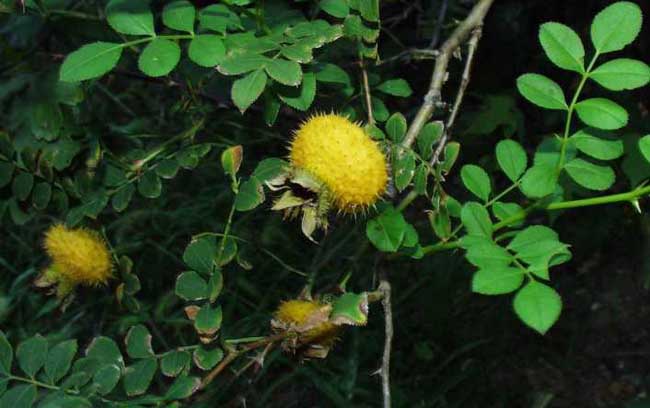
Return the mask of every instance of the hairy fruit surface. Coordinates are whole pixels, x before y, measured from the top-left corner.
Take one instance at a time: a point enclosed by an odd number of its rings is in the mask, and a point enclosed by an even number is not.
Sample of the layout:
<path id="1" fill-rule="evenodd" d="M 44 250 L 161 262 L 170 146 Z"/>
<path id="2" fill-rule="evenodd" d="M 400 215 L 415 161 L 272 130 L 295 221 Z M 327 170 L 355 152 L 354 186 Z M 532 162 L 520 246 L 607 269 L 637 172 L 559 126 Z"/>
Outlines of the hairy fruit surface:
<path id="1" fill-rule="evenodd" d="M 331 305 L 317 301 L 293 299 L 281 303 L 274 315 L 272 326 L 275 331 L 294 334 L 283 343 L 284 350 L 292 351 L 301 348 L 306 356 L 311 357 L 324 358 L 338 337 L 341 327 L 333 323 L 329 319 Z"/>
<path id="2" fill-rule="evenodd" d="M 388 178 L 386 159 L 379 147 L 365 132 L 361 127 L 342 116 L 334 114 L 314 115 L 297 129 L 290 151 L 290 160 L 293 167 L 307 171 L 323 183 L 331 193 L 334 206 L 340 210 L 347 212 L 354 212 L 374 204 L 385 190 Z"/>
<path id="3" fill-rule="evenodd" d="M 112 263 L 110 254 L 105 242 L 97 232 L 81 228 L 70 229 L 61 224 L 51 226 L 45 234 L 44 247 L 52 262 L 52 266 L 47 270 L 48 279 L 74 286 L 78 284 L 89 286 L 95 286 L 105 284 L 112 274 Z"/>

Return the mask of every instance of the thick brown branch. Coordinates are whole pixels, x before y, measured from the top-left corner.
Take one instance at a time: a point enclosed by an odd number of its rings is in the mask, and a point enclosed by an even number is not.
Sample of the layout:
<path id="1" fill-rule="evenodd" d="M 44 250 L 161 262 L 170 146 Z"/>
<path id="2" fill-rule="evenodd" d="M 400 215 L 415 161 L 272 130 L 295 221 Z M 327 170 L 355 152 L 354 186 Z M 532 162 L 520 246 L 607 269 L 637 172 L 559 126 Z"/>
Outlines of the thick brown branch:
<path id="1" fill-rule="evenodd" d="M 494 0 L 479 0 L 469 14 L 454 31 L 441 47 L 439 55 L 437 57 L 429 89 L 424 98 L 424 101 L 411 124 L 402 145 L 409 148 L 415 141 L 417 136 L 423 127 L 432 115 L 435 108 L 441 101 L 441 90 L 447 75 L 447 66 L 454 52 L 476 27 L 481 25 Z"/>

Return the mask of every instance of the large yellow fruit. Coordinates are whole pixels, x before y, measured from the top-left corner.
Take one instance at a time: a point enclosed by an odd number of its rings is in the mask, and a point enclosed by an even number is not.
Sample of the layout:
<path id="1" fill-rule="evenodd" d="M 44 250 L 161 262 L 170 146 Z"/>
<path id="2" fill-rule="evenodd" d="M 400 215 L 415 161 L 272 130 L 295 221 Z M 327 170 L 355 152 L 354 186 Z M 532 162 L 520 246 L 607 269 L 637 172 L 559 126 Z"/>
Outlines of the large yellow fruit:
<path id="1" fill-rule="evenodd" d="M 388 178 L 386 159 L 378 145 L 368 136 L 362 128 L 345 117 L 333 114 L 312 115 L 296 132 L 290 151 L 290 160 L 293 167 L 305 170 L 325 185 L 331 194 L 335 208 L 345 212 L 353 212 L 364 209 L 375 203 L 385 190 Z"/>
<path id="2" fill-rule="evenodd" d="M 70 229 L 61 224 L 55 224 L 45 234 L 44 246 L 52 261 L 52 265 L 48 270 L 49 278 L 65 285 L 72 286 L 79 284 L 93 286 L 105 284 L 112 274 L 112 259 L 105 242 L 96 232 L 82 228 Z"/>

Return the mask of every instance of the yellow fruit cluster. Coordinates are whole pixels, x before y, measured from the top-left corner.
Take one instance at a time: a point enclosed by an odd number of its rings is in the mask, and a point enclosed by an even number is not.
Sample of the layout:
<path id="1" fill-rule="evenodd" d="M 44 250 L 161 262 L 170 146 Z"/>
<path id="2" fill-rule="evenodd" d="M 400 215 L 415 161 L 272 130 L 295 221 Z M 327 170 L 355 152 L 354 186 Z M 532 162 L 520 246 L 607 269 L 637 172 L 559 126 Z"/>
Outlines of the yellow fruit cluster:
<path id="1" fill-rule="evenodd" d="M 96 232 L 82 228 L 70 229 L 61 224 L 51 226 L 45 234 L 44 247 L 53 262 L 47 273 L 49 278 L 63 284 L 73 287 L 79 284 L 90 286 L 95 286 L 105 284 L 112 274 L 112 264 L 111 257 L 105 242 Z"/>
<path id="2" fill-rule="evenodd" d="M 335 207 L 344 212 L 353 212 L 364 209 L 375 203 L 385 190 L 388 178 L 385 156 L 377 145 L 362 128 L 345 117 L 334 114 L 322 114 L 313 116 L 304 123 L 296 132 L 290 148 L 290 161 L 295 168 L 304 169 L 326 185 L 332 194 Z"/>

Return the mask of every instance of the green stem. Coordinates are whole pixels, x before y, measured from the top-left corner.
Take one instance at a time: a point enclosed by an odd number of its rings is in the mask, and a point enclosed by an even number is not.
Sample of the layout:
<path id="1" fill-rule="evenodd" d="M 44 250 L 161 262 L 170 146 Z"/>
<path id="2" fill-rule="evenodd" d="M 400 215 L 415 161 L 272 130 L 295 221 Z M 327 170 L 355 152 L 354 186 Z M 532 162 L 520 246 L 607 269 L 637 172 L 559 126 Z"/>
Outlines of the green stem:
<path id="1" fill-rule="evenodd" d="M 551 203 L 541 208 L 548 211 L 552 211 L 592 206 L 608 204 L 627 201 L 631 202 L 643 196 L 650 194 L 650 186 L 639 188 L 623 193 L 602 196 L 583 199 L 566 201 Z M 534 206 L 531 206 L 494 225 L 492 231 L 496 231 L 518 221 L 525 219 L 527 215 Z M 460 244 L 459 240 L 447 242 L 442 242 L 432 245 L 424 247 L 423 250 L 425 254 L 430 254 L 446 250 L 459 248 Z"/>
<path id="2" fill-rule="evenodd" d="M 406 195 L 397 206 L 397 210 L 401 212 L 417 198 L 419 194 L 413 190 Z"/>
<path id="3" fill-rule="evenodd" d="M 564 165 L 566 154 L 566 147 L 568 143 L 569 132 L 570 132 L 573 113 L 580 94 L 599 55 L 597 50 L 586 70 L 582 75 L 580 82 L 575 92 L 568 108 L 561 148 L 557 171 L 560 172 Z"/>
<path id="4" fill-rule="evenodd" d="M 60 390 L 61 388 L 57 386 L 48 384 L 33 379 L 17 376 L 12 375 L 8 375 L 7 378 L 11 380 L 19 381 L 29 383 L 34 385 L 40 387 L 53 390 Z M 66 392 L 73 394 L 77 394 L 79 393 L 73 390 L 66 390 Z"/>
<path id="5" fill-rule="evenodd" d="M 486 208 L 490 206 L 513 190 L 519 186 L 519 182 L 515 182 L 510 186 L 494 197 L 483 206 L 486 207 Z"/>
<path id="6" fill-rule="evenodd" d="M 233 201 L 224 231 L 217 256 L 217 263 L 218 267 L 221 263 L 221 259 L 225 248 L 226 241 L 230 232 L 235 210 L 235 202 Z"/>

